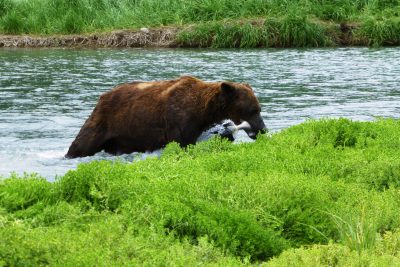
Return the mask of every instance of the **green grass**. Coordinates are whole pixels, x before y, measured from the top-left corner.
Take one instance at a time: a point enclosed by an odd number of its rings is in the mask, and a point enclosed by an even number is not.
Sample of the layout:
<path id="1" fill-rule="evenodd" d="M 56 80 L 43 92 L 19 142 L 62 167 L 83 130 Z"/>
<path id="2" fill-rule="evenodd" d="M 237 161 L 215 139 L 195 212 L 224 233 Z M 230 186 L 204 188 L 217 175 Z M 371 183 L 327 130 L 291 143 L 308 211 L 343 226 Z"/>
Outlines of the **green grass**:
<path id="1" fill-rule="evenodd" d="M 178 35 L 177 39 L 180 46 L 187 47 L 202 47 L 225 48 L 243 48 L 266 47 L 318 47 L 332 45 L 333 41 L 324 27 L 317 23 L 310 21 L 303 14 L 291 13 L 281 19 L 273 18 L 266 19 L 265 21 L 251 22 L 246 21 L 240 22 L 235 21 L 211 22 L 197 25 L 194 27 L 181 31 Z"/>
<path id="2" fill-rule="evenodd" d="M 67 34 L 101 32 L 127 28 L 154 27 L 169 25 L 180 27 L 190 25 L 195 25 L 186 30 L 178 37 L 180 45 L 222 47 L 254 47 L 277 46 L 281 47 L 326 46 L 341 44 L 335 41 L 341 36 L 337 29 L 332 31 L 332 24 L 337 26 L 341 23 L 353 23 L 360 25 L 354 33 L 356 37 L 351 44 L 376 46 L 385 45 L 400 45 L 400 2 L 396 0 L 339 0 L 335 1 L 307 0 L 293 0 L 289 1 L 273 0 L 186 0 L 135 0 L 112 1 L 108 0 L 0 0 L 0 32 L 8 34 Z M 251 21 L 261 21 L 266 21 L 266 25 L 252 25 Z"/>
<path id="3" fill-rule="evenodd" d="M 363 20 L 362 28 L 358 34 L 363 38 L 367 39 L 369 45 L 376 47 L 384 45 L 396 45 L 400 44 L 400 17 L 392 17 L 388 18 L 382 17 L 380 18 L 368 17 Z"/>
<path id="4" fill-rule="evenodd" d="M 345 119 L 311 121 L 292 127 L 271 136 L 261 136 L 255 143 L 233 144 L 223 140 L 214 139 L 183 150 L 176 144 L 168 145 L 161 158 L 151 158 L 131 164 L 115 161 L 97 161 L 80 165 L 52 183 L 34 175 L 7 178 L 0 181 L 0 265 L 11 266 L 64 265 L 83 265 L 118 266 L 125 265 L 172 266 L 205 265 L 228 266 L 268 264 L 266 266 L 392 266 L 400 263 L 400 121 L 387 119 L 373 122 L 355 122 Z"/>

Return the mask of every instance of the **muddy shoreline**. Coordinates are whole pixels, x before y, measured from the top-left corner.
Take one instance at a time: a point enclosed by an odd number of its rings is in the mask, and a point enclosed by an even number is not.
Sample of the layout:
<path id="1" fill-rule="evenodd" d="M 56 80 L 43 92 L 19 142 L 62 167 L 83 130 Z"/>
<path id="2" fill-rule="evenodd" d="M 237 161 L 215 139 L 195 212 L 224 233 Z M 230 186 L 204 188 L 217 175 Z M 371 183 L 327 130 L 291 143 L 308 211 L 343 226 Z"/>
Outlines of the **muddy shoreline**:
<path id="1" fill-rule="evenodd" d="M 176 38 L 179 28 L 163 28 L 153 29 L 143 28 L 139 30 L 119 30 L 108 33 L 80 34 L 72 35 L 35 36 L 31 35 L 0 35 L 0 47 L 21 48 L 61 47 L 86 48 L 139 47 L 177 47 Z"/>

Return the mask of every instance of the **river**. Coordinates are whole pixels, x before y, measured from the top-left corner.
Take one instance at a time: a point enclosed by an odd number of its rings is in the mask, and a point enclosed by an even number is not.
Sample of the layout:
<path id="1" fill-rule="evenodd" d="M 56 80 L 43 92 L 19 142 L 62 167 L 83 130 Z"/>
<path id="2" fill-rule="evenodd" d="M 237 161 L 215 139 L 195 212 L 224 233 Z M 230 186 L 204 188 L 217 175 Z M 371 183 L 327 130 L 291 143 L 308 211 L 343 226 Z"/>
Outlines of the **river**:
<path id="1" fill-rule="evenodd" d="M 172 79 L 187 74 L 209 81 L 229 80 L 248 83 L 252 85 L 262 105 L 262 115 L 267 126 L 273 132 L 297 124 L 311 118 L 330 118 L 345 117 L 356 120 L 372 120 L 376 117 L 400 118 L 400 48 L 369 49 L 365 48 L 338 48 L 328 49 L 197 50 L 183 49 L 96 49 L 0 49 L 0 176 L 8 177 L 12 171 L 19 174 L 35 172 L 51 180 L 76 167 L 77 163 L 98 159 L 115 159 L 104 152 L 88 158 L 68 160 L 63 158 L 70 144 L 97 102 L 99 95 L 120 83 L 137 80 L 147 80 Z M 241 134 L 238 140 L 246 140 L 245 134 Z M 128 160 L 132 160 L 133 155 L 123 157 Z"/>

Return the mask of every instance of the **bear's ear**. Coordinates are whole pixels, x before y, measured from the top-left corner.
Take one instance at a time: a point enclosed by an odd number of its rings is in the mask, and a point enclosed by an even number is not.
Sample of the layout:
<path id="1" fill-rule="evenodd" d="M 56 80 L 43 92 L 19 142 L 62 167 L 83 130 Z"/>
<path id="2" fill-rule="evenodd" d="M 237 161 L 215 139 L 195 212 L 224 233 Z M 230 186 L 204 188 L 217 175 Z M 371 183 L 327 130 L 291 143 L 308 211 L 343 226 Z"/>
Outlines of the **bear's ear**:
<path id="1" fill-rule="evenodd" d="M 228 94 L 233 95 L 235 93 L 236 89 L 235 85 L 229 82 L 222 82 L 221 84 L 221 88 L 222 92 Z"/>
<path id="2" fill-rule="evenodd" d="M 246 83 L 241 83 L 241 84 L 249 89 L 251 89 L 253 92 L 252 86 L 251 88 L 250 84 Z"/>

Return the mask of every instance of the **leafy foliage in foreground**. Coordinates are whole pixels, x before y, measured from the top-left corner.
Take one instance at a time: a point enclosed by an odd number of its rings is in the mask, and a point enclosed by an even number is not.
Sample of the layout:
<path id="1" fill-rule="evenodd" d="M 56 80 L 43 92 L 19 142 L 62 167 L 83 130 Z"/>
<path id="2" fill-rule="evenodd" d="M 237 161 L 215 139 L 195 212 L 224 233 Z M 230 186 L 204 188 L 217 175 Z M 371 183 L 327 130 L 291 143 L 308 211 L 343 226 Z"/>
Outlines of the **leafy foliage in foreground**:
<path id="1" fill-rule="evenodd" d="M 344 119 L 311 121 L 292 127 L 271 136 L 261 136 L 255 143 L 232 144 L 223 140 L 214 139 L 183 150 L 176 144 L 171 144 L 165 149 L 161 158 L 151 158 L 131 164 L 115 161 L 104 161 L 82 164 L 53 183 L 35 176 L 6 178 L 0 182 L 0 265 L 62 265 L 66 262 L 79 265 L 122 265 L 133 264 L 182 266 L 202 264 L 232 266 L 266 263 L 272 266 L 323 266 L 327 265 L 352 266 L 364 266 L 373 263 L 383 267 L 399 263 L 400 194 L 400 120 L 379 120 L 375 122 L 354 122 Z"/>

